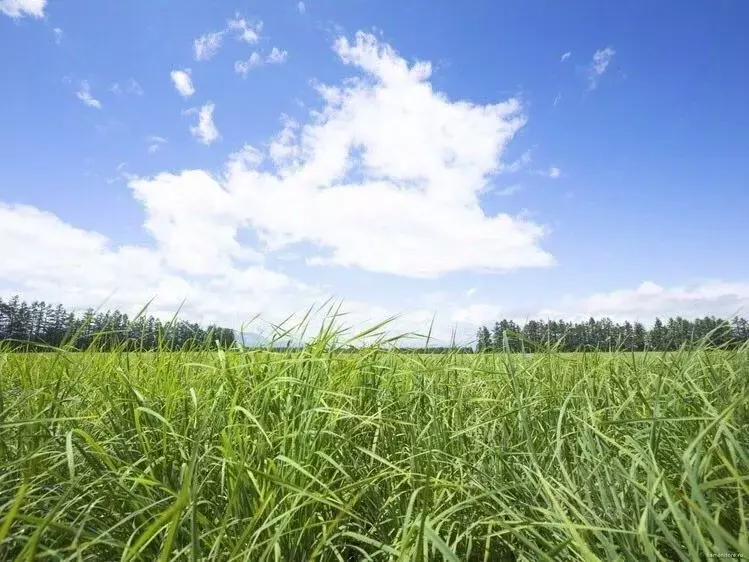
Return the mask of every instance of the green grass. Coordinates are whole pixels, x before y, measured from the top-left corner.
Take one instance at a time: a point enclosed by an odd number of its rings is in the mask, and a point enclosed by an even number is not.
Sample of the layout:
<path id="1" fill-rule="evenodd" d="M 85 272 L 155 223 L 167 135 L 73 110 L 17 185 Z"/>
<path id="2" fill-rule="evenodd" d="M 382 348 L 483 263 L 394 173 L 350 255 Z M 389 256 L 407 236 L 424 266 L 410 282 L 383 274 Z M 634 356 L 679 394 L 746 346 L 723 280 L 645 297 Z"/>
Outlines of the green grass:
<path id="1" fill-rule="evenodd" d="M 372 347 L 344 354 L 313 345 L 302 353 L 237 352 L 0 354 L 0 559 L 99 560 L 638 560 L 702 560 L 713 554 L 749 554 L 749 351 L 699 351 L 664 354 L 405 355 Z"/>

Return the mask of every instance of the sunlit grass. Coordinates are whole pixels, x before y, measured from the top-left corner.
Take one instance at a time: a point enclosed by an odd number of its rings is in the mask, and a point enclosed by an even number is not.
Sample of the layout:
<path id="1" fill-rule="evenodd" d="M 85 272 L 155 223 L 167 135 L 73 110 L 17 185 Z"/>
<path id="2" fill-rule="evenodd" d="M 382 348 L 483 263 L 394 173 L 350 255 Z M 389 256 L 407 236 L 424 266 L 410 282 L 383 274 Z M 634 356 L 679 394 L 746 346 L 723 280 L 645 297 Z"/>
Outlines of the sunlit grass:
<path id="1" fill-rule="evenodd" d="M 298 352 L 225 352 L 218 349 L 177 353 L 67 352 L 36 354 L 0 353 L 0 559 L 141 560 L 649 560 L 701 560 L 712 554 L 749 554 L 749 351 L 688 351 L 666 354 L 457 354 L 435 355 L 401 354 L 375 344 L 350 354 L 334 350 L 335 330 L 324 328 L 317 342 Z"/>

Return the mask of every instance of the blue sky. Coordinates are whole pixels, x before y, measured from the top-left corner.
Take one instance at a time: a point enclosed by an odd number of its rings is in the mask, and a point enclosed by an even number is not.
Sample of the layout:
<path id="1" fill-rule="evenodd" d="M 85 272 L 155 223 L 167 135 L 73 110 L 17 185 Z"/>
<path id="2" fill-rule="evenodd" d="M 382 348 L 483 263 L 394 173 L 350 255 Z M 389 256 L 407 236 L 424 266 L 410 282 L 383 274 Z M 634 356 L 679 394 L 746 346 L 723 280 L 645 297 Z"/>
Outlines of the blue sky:
<path id="1" fill-rule="evenodd" d="M 0 292 L 83 307 L 104 302 L 131 310 L 156 295 L 155 310 L 172 311 L 186 298 L 185 315 L 235 325 L 257 312 L 272 320 L 334 296 L 360 321 L 407 311 L 404 328 L 422 327 L 435 312 L 443 335 L 455 326 L 467 337 L 477 324 L 501 318 L 610 316 L 648 321 L 657 315 L 736 314 L 749 306 L 749 269 L 741 256 L 748 246 L 749 149 L 749 37 L 741 27 L 749 12 L 745 2 L 574 3 L 525 2 L 398 2 L 373 0 L 278 2 L 0 0 L 0 36 L 3 116 L 0 131 L 0 243 L 11 252 L 0 266 Z"/>

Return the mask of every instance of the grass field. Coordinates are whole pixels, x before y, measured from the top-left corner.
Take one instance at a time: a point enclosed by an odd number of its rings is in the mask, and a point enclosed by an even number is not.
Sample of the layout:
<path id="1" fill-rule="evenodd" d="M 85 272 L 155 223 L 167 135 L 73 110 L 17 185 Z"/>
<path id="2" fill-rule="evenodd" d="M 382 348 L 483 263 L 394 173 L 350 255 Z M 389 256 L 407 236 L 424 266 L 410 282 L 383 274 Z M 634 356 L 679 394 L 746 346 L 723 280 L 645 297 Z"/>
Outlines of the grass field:
<path id="1" fill-rule="evenodd" d="M 749 350 L 658 354 L 410 355 L 369 348 L 344 355 L 313 346 L 303 352 L 87 353 L 0 354 L 0 559 L 143 560 L 702 560 L 715 555 L 749 555 Z"/>

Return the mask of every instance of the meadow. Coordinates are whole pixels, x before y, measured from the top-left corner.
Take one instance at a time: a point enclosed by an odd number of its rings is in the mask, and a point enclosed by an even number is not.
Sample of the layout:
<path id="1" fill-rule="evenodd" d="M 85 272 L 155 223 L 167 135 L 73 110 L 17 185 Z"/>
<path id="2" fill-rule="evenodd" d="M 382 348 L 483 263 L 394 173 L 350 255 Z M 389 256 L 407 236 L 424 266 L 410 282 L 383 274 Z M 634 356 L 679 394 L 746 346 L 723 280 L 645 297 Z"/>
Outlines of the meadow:
<path id="1" fill-rule="evenodd" d="M 376 344 L 343 354 L 323 342 L 295 352 L 264 351 L 100 352 L 0 353 L 0 560 L 420 560 L 696 560 L 749 554 L 749 348 L 721 352 L 703 349 L 664 353 L 568 353 L 403 354 Z"/>

